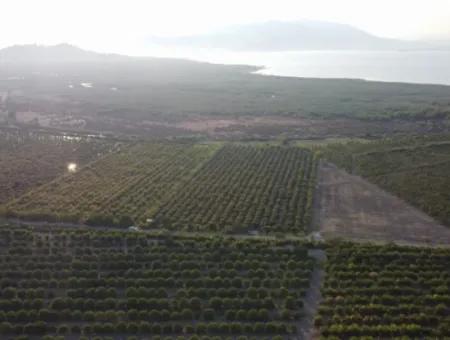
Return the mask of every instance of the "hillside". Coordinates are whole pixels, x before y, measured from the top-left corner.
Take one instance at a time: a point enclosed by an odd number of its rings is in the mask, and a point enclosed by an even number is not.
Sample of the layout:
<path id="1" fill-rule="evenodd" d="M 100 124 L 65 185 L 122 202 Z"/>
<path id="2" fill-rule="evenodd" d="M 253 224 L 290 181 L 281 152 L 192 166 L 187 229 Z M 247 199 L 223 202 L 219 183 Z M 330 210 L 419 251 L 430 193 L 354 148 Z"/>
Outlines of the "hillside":
<path id="1" fill-rule="evenodd" d="M 126 57 L 109 54 L 100 54 L 95 52 L 87 51 L 72 45 L 66 44 L 60 44 L 52 46 L 36 45 L 16 45 L 9 47 L 0 50 L 0 63 L 16 64 L 25 63 L 33 63 L 37 64 L 42 63 L 62 63 L 85 62 L 97 62 L 109 60 L 120 60 Z"/>

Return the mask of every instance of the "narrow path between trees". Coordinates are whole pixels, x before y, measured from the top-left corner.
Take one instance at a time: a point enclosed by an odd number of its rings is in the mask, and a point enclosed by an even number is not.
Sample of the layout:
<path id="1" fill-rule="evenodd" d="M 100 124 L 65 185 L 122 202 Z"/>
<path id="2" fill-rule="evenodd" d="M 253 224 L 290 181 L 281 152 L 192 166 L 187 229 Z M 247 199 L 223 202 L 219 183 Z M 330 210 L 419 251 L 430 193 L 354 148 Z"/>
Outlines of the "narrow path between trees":
<path id="1" fill-rule="evenodd" d="M 305 294 L 303 312 L 303 317 L 297 326 L 298 326 L 299 338 L 307 340 L 311 339 L 315 339 L 320 336 L 314 326 L 314 319 L 317 313 L 318 308 L 322 300 L 321 288 L 325 277 L 325 271 L 322 266 L 326 260 L 326 252 L 320 249 L 312 249 L 308 251 L 308 255 L 316 260 L 316 263 L 310 279 L 310 286 Z"/>
<path id="2" fill-rule="evenodd" d="M 142 233 L 157 236 L 164 234 L 168 235 L 184 237 L 194 236 L 209 237 L 219 236 L 223 238 L 245 239 L 266 240 L 279 240 L 302 241 L 306 241 L 306 236 L 289 234 L 283 235 L 282 237 L 278 236 L 260 234 L 256 235 L 248 234 L 225 234 L 220 232 L 182 231 L 178 231 L 163 229 L 149 229 L 129 230 L 129 228 L 125 228 L 114 226 L 91 226 L 80 223 L 57 222 L 39 221 L 31 221 L 12 218 L 6 218 L 0 217 L 0 224 L 6 224 L 38 227 L 59 227 L 71 229 L 82 229 L 94 231 L 112 231 L 136 233 Z"/>

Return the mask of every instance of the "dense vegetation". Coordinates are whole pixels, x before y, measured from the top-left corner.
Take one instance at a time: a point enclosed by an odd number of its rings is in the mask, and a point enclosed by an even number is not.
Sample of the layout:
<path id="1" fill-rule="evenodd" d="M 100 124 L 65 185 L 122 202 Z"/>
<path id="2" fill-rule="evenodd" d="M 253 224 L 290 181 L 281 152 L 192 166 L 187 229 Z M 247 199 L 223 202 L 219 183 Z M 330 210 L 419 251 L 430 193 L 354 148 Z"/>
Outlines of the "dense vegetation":
<path id="1" fill-rule="evenodd" d="M 314 187 L 315 163 L 311 152 L 295 147 L 270 146 L 226 145 L 208 162 L 164 205 L 157 216 L 164 226 L 179 229 L 235 231 L 249 228 L 266 232 L 303 232 L 308 227 L 311 217 L 311 206 Z"/>
<path id="2" fill-rule="evenodd" d="M 446 135 L 425 137 L 407 137 L 388 139 L 371 142 L 352 142 L 331 144 L 319 150 L 325 158 L 353 173 L 365 177 L 374 183 L 406 200 L 444 224 L 450 226 L 450 171 L 448 171 L 450 163 L 450 136 Z"/>
<path id="3" fill-rule="evenodd" d="M 48 182 L 65 173 L 69 162 L 73 162 L 80 166 L 84 165 L 113 150 L 117 145 L 113 142 L 90 138 L 40 134 L 19 130 L 0 129 L 0 204 L 19 196 L 33 188 Z"/>
<path id="4" fill-rule="evenodd" d="M 342 116 L 369 119 L 377 118 L 446 117 L 450 115 L 449 97 L 450 87 L 444 86 L 375 82 L 339 79 L 335 80 L 264 76 L 249 73 L 258 69 L 250 66 L 218 65 L 180 60 L 151 58 L 110 60 L 97 59 L 90 62 L 77 63 L 7 64 L 0 67 L 0 92 L 15 89 L 20 90 L 20 97 L 11 93 L 8 106 L 10 110 L 26 107 L 38 112 L 76 112 L 86 120 L 88 126 L 93 122 L 108 124 L 108 118 L 118 118 L 141 123 L 146 120 L 162 120 L 185 119 L 187 115 L 225 115 L 229 116 L 244 115 L 282 115 L 301 117 L 333 117 Z M 93 86 L 87 89 L 79 85 L 83 82 L 91 82 Z M 57 73 L 58 77 L 48 76 Z M 118 90 L 111 91 L 112 86 Z M 11 82 L 12 77 L 18 78 Z"/>
<path id="5" fill-rule="evenodd" d="M 6 208 L 6 215 L 30 219 L 77 222 L 81 221 L 94 225 L 112 225 L 129 226 L 136 222 L 143 223 L 149 218 L 158 207 L 163 198 L 189 176 L 216 149 L 216 145 L 207 145 L 177 144 L 176 143 L 142 143 L 123 149 L 81 169 L 78 173 L 64 176 L 31 192 L 8 204 Z"/>
<path id="6" fill-rule="evenodd" d="M 296 324 L 302 316 L 303 295 L 308 287 L 313 260 L 308 257 L 306 248 L 298 242 L 286 241 L 239 240 L 230 238 L 182 238 L 170 236 L 151 237 L 145 233 L 115 232 L 103 232 L 84 229 L 15 227 L 7 225 L 0 227 L 0 336 L 4 339 L 24 334 L 34 336 L 40 335 L 85 336 L 102 335 L 120 339 L 133 335 L 139 338 L 174 339 L 178 336 L 194 339 L 216 339 L 239 336 L 281 340 L 289 335 L 297 336 Z"/>
<path id="7" fill-rule="evenodd" d="M 315 323 L 324 338 L 337 339 L 348 339 L 353 336 L 384 339 L 397 337 L 445 339 L 450 336 L 450 249 L 440 249 L 405 247 L 390 245 L 382 246 L 347 244 L 338 244 L 328 248 L 328 262 L 326 266 L 327 273 L 323 289 L 324 300 L 321 305 Z"/>

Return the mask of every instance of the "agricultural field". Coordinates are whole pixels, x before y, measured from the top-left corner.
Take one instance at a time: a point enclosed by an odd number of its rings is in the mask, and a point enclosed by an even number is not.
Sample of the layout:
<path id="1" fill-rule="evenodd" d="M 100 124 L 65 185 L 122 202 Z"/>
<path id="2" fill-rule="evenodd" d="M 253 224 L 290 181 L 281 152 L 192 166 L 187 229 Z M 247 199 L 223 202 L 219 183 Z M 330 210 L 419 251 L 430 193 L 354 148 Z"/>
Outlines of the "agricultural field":
<path id="1" fill-rule="evenodd" d="M 103 336 L 113 339 L 124 339 L 130 336 L 142 339 L 224 339 L 276 339 L 299 338 L 299 324 L 303 316 L 302 307 L 314 263 L 305 245 L 296 241 L 248 240 L 220 237 L 178 237 L 167 235 L 151 236 L 147 233 L 133 233 L 121 231 L 94 231 L 88 228 L 26 227 L 3 225 L 0 229 L 0 335 L 3 340 L 23 335 L 33 337 L 58 335 L 68 338 Z"/>
<path id="2" fill-rule="evenodd" d="M 191 231 L 212 231 L 229 232 L 250 231 L 266 233 L 281 232 L 304 233 L 309 226 L 316 167 L 316 163 L 312 152 L 296 147 L 278 146 L 274 144 L 253 143 L 241 144 L 162 142 L 138 142 L 82 168 L 76 173 L 63 176 L 5 204 L 2 211 L 5 216 L 37 221 L 82 222 L 90 225 L 127 227 L 135 224 L 146 227 Z"/>
<path id="3" fill-rule="evenodd" d="M 450 226 L 450 174 L 448 170 L 450 163 L 450 135 L 445 135 L 425 137 L 407 137 L 388 139 L 371 142 L 352 142 L 331 144 L 319 149 L 325 158 L 351 173 L 367 178 L 371 182 L 396 195 L 433 217 L 442 224 Z"/>
<path id="4" fill-rule="evenodd" d="M 324 339 L 348 339 L 352 337 L 371 339 L 403 338 L 442 339 L 450 337 L 450 248 L 440 249 L 409 247 L 401 247 L 393 245 L 378 246 L 370 245 L 359 245 L 348 243 L 338 243 L 328 247 L 327 251 L 326 278 L 322 289 L 323 299 L 315 324 Z"/>
<path id="5" fill-rule="evenodd" d="M 174 229 L 201 230 L 233 232 L 245 230 L 253 230 L 263 232 L 298 233 L 307 231 L 311 218 L 311 208 L 315 174 L 315 162 L 312 152 L 295 147 L 264 145 L 228 144 L 222 148 L 173 196 L 161 208 L 156 217 L 165 227 Z"/>
<path id="6" fill-rule="evenodd" d="M 50 181 L 67 172 L 67 163 L 73 163 L 82 166 L 91 162 L 118 147 L 114 142 L 82 137 L 74 137 L 33 133 L 28 131 L 0 129 L 0 204 L 19 196 L 30 190 Z"/>
<path id="7" fill-rule="evenodd" d="M 7 216 L 12 216 L 26 219 L 77 222 L 85 222 L 92 225 L 108 225 L 129 226 L 135 223 L 145 223 L 153 214 L 167 194 L 172 192 L 196 170 L 218 147 L 214 144 L 209 145 L 162 142 L 160 143 L 140 143 L 123 149 L 81 169 L 76 174 L 68 174 L 54 181 L 36 189 L 7 204 L 5 208 Z"/>
<path id="8" fill-rule="evenodd" d="M 315 193 L 314 216 L 313 226 L 326 239 L 342 238 L 350 240 L 382 243 L 393 242 L 400 244 L 429 246 L 446 245 L 450 244 L 450 229 L 440 224 L 428 215 L 396 196 L 385 191 L 376 185 L 361 177 L 349 173 L 324 160 L 320 160 L 317 173 L 317 184 Z"/>

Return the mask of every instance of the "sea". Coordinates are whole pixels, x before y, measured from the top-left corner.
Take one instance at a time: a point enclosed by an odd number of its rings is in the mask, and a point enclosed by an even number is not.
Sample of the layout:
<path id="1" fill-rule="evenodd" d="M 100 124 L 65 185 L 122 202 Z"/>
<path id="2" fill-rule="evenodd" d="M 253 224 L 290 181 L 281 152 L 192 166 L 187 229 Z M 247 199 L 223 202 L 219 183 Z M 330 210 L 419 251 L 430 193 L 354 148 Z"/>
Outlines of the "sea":
<path id="1" fill-rule="evenodd" d="M 198 49 L 185 50 L 179 49 L 169 55 L 171 56 L 215 63 L 230 64 L 245 64 L 265 67 L 256 73 L 260 74 L 296 77 L 321 78 L 349 78 L 362 79 L 370 81 L 396 82 L 450 85 L 450 51 L 344 51 L 306 51 L 284 52 L 233 52 L 222 50 Z"/>
<path id="2" fill-rule="evenodd" d="M 450 51 L 387 51 L 379 52 L 357 51 L 313 51 L 309 52 L 296 52 L 272 53 L 261 58 L 267 57 L 264 63 L 266 67 L 258 73 L 270 75 L 323 78 L 354 78 L 374 81 L 397 82 L 450 85 Z"/>

